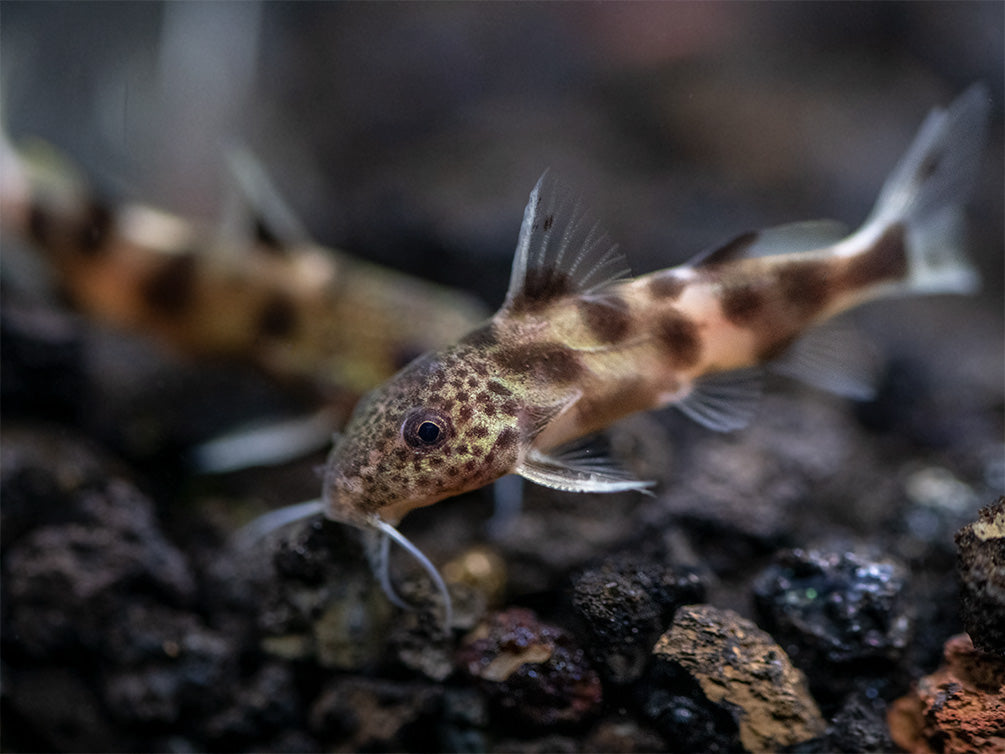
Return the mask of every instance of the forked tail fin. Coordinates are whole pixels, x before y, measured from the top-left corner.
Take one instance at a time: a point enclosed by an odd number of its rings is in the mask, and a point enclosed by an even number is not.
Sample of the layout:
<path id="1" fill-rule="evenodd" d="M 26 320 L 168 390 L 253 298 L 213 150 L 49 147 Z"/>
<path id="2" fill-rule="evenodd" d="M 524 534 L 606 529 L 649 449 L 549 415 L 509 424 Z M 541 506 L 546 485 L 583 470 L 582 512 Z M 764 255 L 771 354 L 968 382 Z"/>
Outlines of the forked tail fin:
<path id="1" fill-rule="evenodd" d="M 854 237 L 856 247 L 873 249 L 868 254 L 901 253 L 906 255 L 906 275 L 894 289 L 906 293 L 972 293 L 979 287 L 979 275 L 965 255 L 964 207 L 979 171 L 987 126 L 990 94 L 984 85 L 976 84 L 969 88 L 947 109 L 934 109 L 924 122 L 914 142 L 884 184 L 872 213 Z M 898 243 L 888 243 L 892 237 L 897 237 Z M 889 263 L 893 261 L 876 259 L 877 263 Z"/>

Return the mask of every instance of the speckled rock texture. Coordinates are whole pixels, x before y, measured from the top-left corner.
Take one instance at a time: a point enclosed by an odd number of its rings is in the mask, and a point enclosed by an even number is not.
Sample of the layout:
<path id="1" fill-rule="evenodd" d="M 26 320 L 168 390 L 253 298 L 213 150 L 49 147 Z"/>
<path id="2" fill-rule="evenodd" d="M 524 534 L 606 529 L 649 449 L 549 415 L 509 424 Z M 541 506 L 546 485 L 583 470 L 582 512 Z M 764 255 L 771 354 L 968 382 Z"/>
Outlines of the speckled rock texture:
<path id="1" fill-rule="evenodd" d="M 933 673 L 919 680 L 910 694 L 895 701 L 890 707 L 888 718 L 892 738 L 898 746 L 912 754 L 997 754 L 1005 749 L 1005 658 L 976 650 L 968 635 L 957 635 L 946 642 L 943 666 Z"/>
<path id="2" fill-rule="evenodd" d="M 1005 497 L 1001 497 L 996 503 L 981 510 L 977 521 L 964 527 L 956 533 L 955 539 L 958 550 L 958 570 L 962 584 L 962 598 L 961 609 L 964 625 L 975 646 L 980 650 L 1005 656 Z"/>
<path id="3" fill-rule="evenodd" d="M 692 704 L 704 705 L 711 710 L 703 715 L 707 720 L 717 716 L 731 718 L 736 727 L 738 741 L 745 751 L 756 753 L 773 751 L 818 737 L 825 731 L 826 724 L 808 689 L 805 677 L 768 634 L 734 612 L 705 605 L 690 605 L 678 609 L 672 626 L 654 646 L 654 691 L 663 693 L 679 679 L 697 685 L 703 697 L 688 696 Z M 677 710 L 660 710 L 659 718 L 671 723 L 664 732 L 672 741 L 674 728 L 689 726 L 696 714 L 692 709 Z M 693 741 L 701 748 L 728 750 L 732 745 L 709 741 L 704 747 L 701 741 Z"/>
<path id="4" fill-rule="evenodd" d="M 615 683 L 626 683 L 638 679 L 646 668 L 654 643 L 669 622 L 678 606 L 699 601 L 703 598 L 705 591 L 698 574 L 689 569 L 675 569 L 658 560 L 629 556 L 622 556 L 609 559 L 577 575 L 573 581 L 572 604 L 588 633 L 593 658 L 603 677 Z"/>
<path id="5" fill-rule="evenodd" d="M 581 723 L 598 712 L 603 697 L 600 679 L 571 635 L 558 627 L 543 623 L 528 609 L 512 608 L 490 614 L 487 620 L 466 636 L 458 653 L 458 663 L 469 675 L 477 680 L 495 705 L 518 723 L 546 728 L 555 725 Z"/>

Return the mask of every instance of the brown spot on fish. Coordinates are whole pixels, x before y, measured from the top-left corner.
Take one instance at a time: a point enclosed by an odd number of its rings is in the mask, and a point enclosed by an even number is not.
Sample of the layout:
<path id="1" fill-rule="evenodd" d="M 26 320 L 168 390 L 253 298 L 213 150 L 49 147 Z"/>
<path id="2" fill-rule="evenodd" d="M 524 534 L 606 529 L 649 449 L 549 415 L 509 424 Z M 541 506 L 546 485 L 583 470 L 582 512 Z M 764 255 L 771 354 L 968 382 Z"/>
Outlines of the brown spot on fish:
<path id="1" fill-rule="evenodd" d="M 488 434 L 488 428 L 483 425 L 476 425 L 470 429 L 470 435 L 475 438 L 478 439 L 486 437 Z"/>
<path id="2" fill-rule="evenodd" d="M 573 289 L 569 275 L 553 267 L 528 269 L 521 288 L 514 297 L 510 310 L 517 313 L 525 313 L 539 311 L 556 299 L 572 293 Z"/>
<path id="3" fill-rule="evenodd" d="M 686 281 L 674 274 L 670 273 L 664 273 L 653 276 L 648 283 L 648 289 L 650 294 L 656 298 L 674 300 L 679 297 L 687 285 Z"/>
<path id="4" fill-rule="evenodd" d="M 458 418 L 461 422 L 465 422 L 469 421 L 473 414 L 473 410 L 470 404 L 462 404 L 458 410 L 457 414 Z"/>
<path id="5" fill-rule="evenodd" d="M 727 320 L 736 325 L 749 326 L 752 322 L 761 312 L 765 303 L 764 295 L 750 284 L 746 283 L 728 286 L 722 291 L 721 305 L 723 314 Z"/>
<path id="6" fill-rule="evenodd" d="M 196 284 L 196 255 L 189 251 L 171 257 L 142 284 L 141 293 L 149 306 L 165 314 L 177 315 L 186 309 L 192 302 L 195 296 Z"/>
<path id="7" fill-rule="evenodd" d="M 714 265 L 735 260 L 743 256 L 747 249 L 755 243 L 759 234 L 755 231 L 747 231 L 732 239 L 722 246 L 700 256 L 693 264 L 697 267 Z"/>
<path id="8" fill-rule="evenodd" d="M 850 289 L 858 288 L 885 281 L 904 279 L 908 273 L 908 261 L 905 243 L 905 227 L 898 223 L 889 227 L 870 249 L 851 258 L 842 277 L 842 283 Z"/>
<path id="9" fill-rule="evenodd" d="M 579 299 L 577 306 L 584 323 L 591 333 L 599 342 L 611 344 L 621 341 L 627 335 L 631 325 L 631 318 L 624 300 L 613 294 L 603 296 Z"/>
<path id="10" fill-rule="evenodd" d="M 268 338 L 283 338 L 292 335 L 298 326 L 298 313 L 292 299 L 288 296 L 280 292 L 274 292 L 265 303 L 258 317 L 257 325 L 259 333 Z"/>
<path id="11" fill-rule="evenodd" d="M 518 439 L 518 432 L 512 428 L 505 428 L 498 436 L 493 446 L 493 452 L 505 452 L 512 449 L 517 445 Z"/>
<path id="12" fill-rule="evenodd" d="M 929 153 L 922 162 L 918 169 L 916 176 L 917 183 L 921 183 L 929 179 L 938 169 L 942 161 L 944 154 L 943 150 L 936 150 Z"/>
<path id="13" fill-rule="evenodd" d="M 570 349 L 559 343 L 546 342 L 523 346 L 515 346 L 499 350 L 497 357 L 502 368 L 518 373 L 532 372 L 540 378 L 554 383 L 563 384 L 576 380 L 582 373 L 583 367 L 577 355 Z"/>
<path id="14" fill-rule="evenodd" d="M 77 241 L 80 253 L 92 257 L 104 249 L 113 223 L 113 217 L 111 211 L 102 203 L 92 202 L 87 209 L 85 218 L 80 230 Z"/>
<path id="15" fill-rule="evenodd" d="M 782 294 L 785 300 L 806 316 L 822 308 L 829 297 L 831 290 L 830 266 L 826 260 L 801 260 L 792 262 L 779 269 L 778 276 Z"/>
<path id="16" fill-rule="evenodd" d="M 490 380 L 487 386 L 490 391 L 498 395 L 505 397 L 511 396 L 514 394 L 507 387 L 497 380 Z"/>
<path id="17" fill-rule="evenodd" d="M 701 351 L 701 344 L 697 326 L 693 321 L 675 310 L 671 310 L 659 318 L 656 325 L 655 333 L 668 352 L 670 363 L 676 368 L 686 368 L 692 366 L 698 361 Z"/>

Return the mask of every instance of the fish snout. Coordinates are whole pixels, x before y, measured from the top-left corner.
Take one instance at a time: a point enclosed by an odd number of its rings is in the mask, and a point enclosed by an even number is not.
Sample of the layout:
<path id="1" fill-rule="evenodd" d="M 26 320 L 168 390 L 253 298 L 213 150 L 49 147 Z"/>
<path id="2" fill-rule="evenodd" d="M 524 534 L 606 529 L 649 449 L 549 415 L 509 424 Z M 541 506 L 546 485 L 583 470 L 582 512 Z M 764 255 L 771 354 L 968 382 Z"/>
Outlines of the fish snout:
<path id="1" fill-rule="evenodd" d="M 341 467 L 336 451 L 333 450 L 325 466 L 322 493 L 322 500 L 324 507 L 324 515 L 331 520 L 359 527 L 369 526 L 361 480 L 358 476 L 346 474 Z"/>

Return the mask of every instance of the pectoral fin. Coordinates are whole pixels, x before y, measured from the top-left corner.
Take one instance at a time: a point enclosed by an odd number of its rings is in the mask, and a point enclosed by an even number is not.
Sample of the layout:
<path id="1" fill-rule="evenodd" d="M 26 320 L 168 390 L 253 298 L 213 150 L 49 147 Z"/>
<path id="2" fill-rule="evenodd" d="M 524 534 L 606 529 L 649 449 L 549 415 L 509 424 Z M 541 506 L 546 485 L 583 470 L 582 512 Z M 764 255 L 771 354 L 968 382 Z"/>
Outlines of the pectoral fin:
<path id="1" fill-rule="evenodd" d="M 560 490 L 580 492 L 616 492 L 630 490 L 647 490 L 655 482 L 638 480 L 604 455 L 595 454 L 588 446 L 576 445 L 549 455 L 533 449 L 528 452 L 522 463 L 517 466 L 516 473 L 538 484 Z"/>

